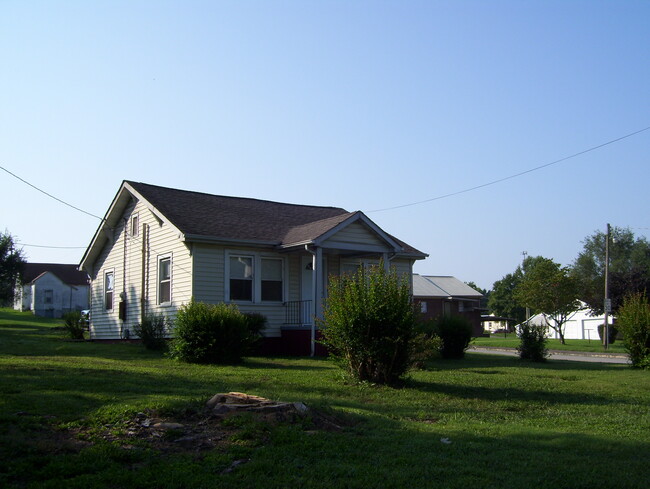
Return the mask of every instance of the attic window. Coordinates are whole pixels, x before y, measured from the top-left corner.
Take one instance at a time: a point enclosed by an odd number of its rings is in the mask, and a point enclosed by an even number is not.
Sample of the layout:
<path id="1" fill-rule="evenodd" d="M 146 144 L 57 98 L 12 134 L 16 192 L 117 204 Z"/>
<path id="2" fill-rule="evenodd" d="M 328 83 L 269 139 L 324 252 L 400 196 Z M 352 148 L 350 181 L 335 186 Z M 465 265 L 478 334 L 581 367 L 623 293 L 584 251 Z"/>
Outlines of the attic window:
<path id="1" fill-rule="evenodd" d="M 139 233 L 139 213 L 138 215 L 137 213 L 132 216 L 131 221 L 131 236 L 133 237 L 137 237 Z"/>

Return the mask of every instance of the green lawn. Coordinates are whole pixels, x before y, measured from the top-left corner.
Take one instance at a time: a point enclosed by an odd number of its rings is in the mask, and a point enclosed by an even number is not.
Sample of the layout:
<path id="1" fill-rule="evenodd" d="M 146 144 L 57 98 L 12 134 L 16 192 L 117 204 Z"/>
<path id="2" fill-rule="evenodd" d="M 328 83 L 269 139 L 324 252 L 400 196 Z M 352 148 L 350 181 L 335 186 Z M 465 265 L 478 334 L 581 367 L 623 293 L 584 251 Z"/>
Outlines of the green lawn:
<path id="1" fill-rule="evenodd" d="M 566 344 L 562 345 L 559 339 L 549 339 L 547 345 L 548 349 L 555 350 L 593 352 L 603 353 L 622 354 L 626 353 L 622 341 L 617 341 L 609 346 L 606 351 L 599 340 L 587 340 L 565 339 Z M 494 334 L 489 337 L 481 337 L 473 339 L 472 345 L 484 347 L 502 347 L 515 348 L 519 346 L 519 340 L 514 332 L 506 334 L 499 333 Z"/>
<path id="2" fill-rule="evenodd" d="M 240 366 L 201 366 L 176 363 L 137 345 L 63 341 L 54 327 L 58 323 L 0 309 L 0 487 L 213 488 L 474 488 L 645 488 L 650 477 L 650 372 L 631 369 L 627 366 L 554 361 L 542 365 L 521 363 L 517 358 L 470 354 L 463 361 L 434 361 L 427 371 L 415 371 L 401 389 L 344 383 L 338 370 L 329 360 L 301 358 L 250 358 Z M 125 447 L 113 442 L 91 437 L 96 443 L 78 447 L 57 441 L 81 430 L 84 436 L 109 428 L 119 432 L 124 421 L 147 409 L 170 414 L 203 404 L 214 392 L 239 391 L 285 401 L 300 401 L 336 416 L 347 427 L 341 432 L 329 432 L 288 425 L 269 427 L 256 425 L 218 450 L 177 454 L 158 451 L 144 444 Z M 248 460 L 225 474 L 234 460 Z"/>

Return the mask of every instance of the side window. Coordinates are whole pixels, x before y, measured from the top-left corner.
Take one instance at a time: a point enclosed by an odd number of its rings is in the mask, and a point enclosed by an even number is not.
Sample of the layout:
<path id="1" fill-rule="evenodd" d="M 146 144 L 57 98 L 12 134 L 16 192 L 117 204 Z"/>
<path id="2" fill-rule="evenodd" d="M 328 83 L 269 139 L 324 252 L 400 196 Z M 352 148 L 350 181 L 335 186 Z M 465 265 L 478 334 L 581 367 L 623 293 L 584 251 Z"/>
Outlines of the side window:
<path id="1" fill-rule="evenodd" d="M 114 271 L 107 271 L 104 275 L 104 302 L 105 310 L 109 311 L 113 309 L 114 282 Z"/>
<path id="2" fill-rule="evenodd" d="M 231 255 L 229 260 L 230 270 L 229 274 L 230 296 L 230 300 L 239 301 L 253 301 L 253 256 L 237 256 Z"/>
<path id="3" fill-rule="evenodd" d="M 170 256 L 158 257 L 158 304 L 167 304 L 171 302 L 171 271 L 172 269 Z"/>
<path id="4" fill-rule="evenodd" d="M 281 259 L 267 258 L 261 258 L 261 301 L 274 301 L 281 302 L 283 299 L 283 262 Z"/>
<path id="5" fill-rule="evenodd" d="M 48 290 L 44 290 L 44 303 L 47 304 L 52 304 L 53 302 L 53 290 L 51 289 L 46 289 Z"/>

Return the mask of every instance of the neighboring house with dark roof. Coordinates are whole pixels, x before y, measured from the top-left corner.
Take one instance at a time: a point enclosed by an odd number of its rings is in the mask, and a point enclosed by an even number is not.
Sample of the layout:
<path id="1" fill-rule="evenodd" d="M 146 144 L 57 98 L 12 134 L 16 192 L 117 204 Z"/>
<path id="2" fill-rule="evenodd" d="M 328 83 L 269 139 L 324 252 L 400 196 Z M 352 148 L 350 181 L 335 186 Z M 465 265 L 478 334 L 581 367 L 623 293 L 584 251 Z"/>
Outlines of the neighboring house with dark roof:
<path id="1" fill-rule="evenodd" d="M 314 351 L 316 328 L 314 318 L 322 316 L 322 303 L 329 277 L 383 260 L 386 265 L 394 266 L 400 274 L 411 276 L 413 262 L 428 256 L 382 230 L 362 212 L 349 212 L 340 208 L 288 204 L 248 198 L 227 197 L 124 181 L 83 257 L 80 266 L 91 276 L 91 338 L 99 340 L 133 337 L 133 327 L 148 313 L 162 314 L 173 319 L 179 307 L 192 299 L 209 303 L 235 303 L 244 312 L 256 312 L 266 315 L 265 350 L 270 352 L 308 354 Z"/>
<path id="2" fill-rule="evenodd" d="M 481 313 L 480 300 L 484 295 L 452 276 L 437 276 L 413 274 L 413 293 L 414 301 L 420 304 L 421 313 L 425 319 L 434 319 L 442 315 L 458 315 L 466 318 L 472 325 L 474 336 L 480 336 L 484 333 L 481 321 Z"/>
<path id="3" fill-rule="evenodd" d="M 89 308 L 89 279 L 87 274 L 79 270 L 76 264 L 27 263 L 15 289 L 14 300 L 14 309 L 21 310 L 31 310 L 34 314 L 39 316 L 59 318 L 65 313 L 74 310 L 84 310 Z"/>

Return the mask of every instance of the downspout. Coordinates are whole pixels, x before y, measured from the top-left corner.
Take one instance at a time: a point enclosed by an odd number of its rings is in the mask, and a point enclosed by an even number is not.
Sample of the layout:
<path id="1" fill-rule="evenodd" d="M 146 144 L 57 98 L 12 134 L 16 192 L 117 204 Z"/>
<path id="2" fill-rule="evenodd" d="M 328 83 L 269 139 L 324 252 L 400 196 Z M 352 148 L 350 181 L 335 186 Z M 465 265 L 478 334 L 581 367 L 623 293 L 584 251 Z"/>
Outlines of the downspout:
<path id="1" fill-rule="evenodd" d="M 145 223 L 143 223 L 142 228 L 142 247 L 141 254 L 142 252 L 141 261 L 141 286 L 140 309 L 140 324 L 143 324 L 146 314 L 145 308 L 146 306 L 146 290 L 147 268 L 148 263 L 147 256 L 148 230 L 148 225 Z"/>

